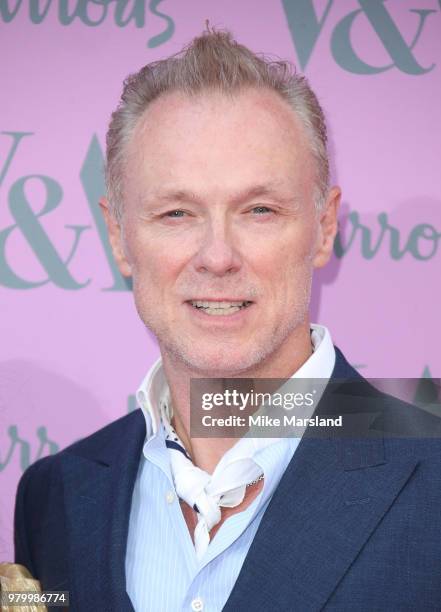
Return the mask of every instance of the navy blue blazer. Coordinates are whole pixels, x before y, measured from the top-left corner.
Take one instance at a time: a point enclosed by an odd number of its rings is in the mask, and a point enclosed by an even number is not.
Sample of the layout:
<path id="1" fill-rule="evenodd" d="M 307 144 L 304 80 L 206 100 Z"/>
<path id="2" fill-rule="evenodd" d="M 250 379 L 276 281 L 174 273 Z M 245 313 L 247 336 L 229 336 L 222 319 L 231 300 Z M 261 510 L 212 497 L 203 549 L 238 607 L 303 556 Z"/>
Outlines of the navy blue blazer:
<path id="1" fill-rule="evenodd" d="M 337 359 L 332 378 L 358 381 L 357 393 L 325 393 L 317 408 L 324 414 L 358 411 L 377 414 L 373 433 L 355 438 L 313 437 L 305 434 L 269 504 L 224 610 L 233 612 L 270 610 L 308 612 L 441 611 L 441 446 L 439 438 L 425 439 L 393 437 L 393 432 L 414 436 L 416 427 L 425 422 L 427 413 L 375 391 L 347 362 L 337 348 Z M 18 487 L 15 514 L 15 562 L 25 564 L 46 590 L 69 590 L 71 603 L 70 610 L 82 612 L 128 612 L 134 610 L 125 588 L 125 556 L 132 493 L 146 431 L 144 417 L 138 409 L 55 455 L 39 460 L 24 473 Z"/>

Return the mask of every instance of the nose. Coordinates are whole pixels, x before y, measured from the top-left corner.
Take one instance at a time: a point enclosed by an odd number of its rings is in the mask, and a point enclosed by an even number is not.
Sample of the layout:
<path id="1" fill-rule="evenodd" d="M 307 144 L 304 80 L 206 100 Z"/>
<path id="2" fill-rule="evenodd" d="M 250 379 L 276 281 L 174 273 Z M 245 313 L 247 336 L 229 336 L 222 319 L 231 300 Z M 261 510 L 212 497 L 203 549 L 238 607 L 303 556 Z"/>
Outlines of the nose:
<path id="1" fill-rule="evenodd" d="M 230 226 L 229 228 L 226 219 L 216 219 L 207 224 L 200 245 L 194 257 L 193 263 L 196 270 L 204 273 L 208 272 L 216 276 L 222 276 L 236 272 L 241 268 L 241 257 L 235 245 L 234 237 Z"/>

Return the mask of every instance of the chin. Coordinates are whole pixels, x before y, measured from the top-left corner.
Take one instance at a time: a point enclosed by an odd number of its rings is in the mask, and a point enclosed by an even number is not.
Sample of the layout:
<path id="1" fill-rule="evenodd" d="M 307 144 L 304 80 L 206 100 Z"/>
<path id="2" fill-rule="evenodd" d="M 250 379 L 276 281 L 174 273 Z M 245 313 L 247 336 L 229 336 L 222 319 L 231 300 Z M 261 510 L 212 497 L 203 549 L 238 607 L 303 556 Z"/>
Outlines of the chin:
<path id="1" fill-rule="evenodd" d="M 185 363 L 188 368 L 202 377 L 211 378 L 223 377 L 246 376 L 247 371 L 251 370 L 261 363 L 263 356 L 261 352 L 251 347 L 247 350 L 228 347 L 223 347 L 218 345 L 202 346 L 196 342 L 190 347 L 173 347 L 172 352 L 174 357 Z"/>

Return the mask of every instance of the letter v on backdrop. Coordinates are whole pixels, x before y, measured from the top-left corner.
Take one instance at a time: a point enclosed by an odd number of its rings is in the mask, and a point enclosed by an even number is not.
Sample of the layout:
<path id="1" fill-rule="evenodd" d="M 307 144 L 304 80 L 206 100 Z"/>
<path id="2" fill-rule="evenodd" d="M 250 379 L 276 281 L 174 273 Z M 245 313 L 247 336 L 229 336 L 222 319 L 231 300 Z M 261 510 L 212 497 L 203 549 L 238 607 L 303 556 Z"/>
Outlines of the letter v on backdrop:
<path id="1" fill-rule="evenodd" d="M 435 13 L 441 19 L 440 10 L 421 8 L 409 9 L 415 16 L 415 30 L 409 45 L 406 41 L 387 8 L 385 0 L 358 0 L 359 8 L 352 10 L 333 25 L 330 40 L 330 50 L 335 61 L 343 69 L 349 72 L 362 75 L 373 75 L 395 68 L 409 75 L 421 75 L 431 71 L 435 66 L 434 62 L 428 66 L 422 66 L 415 57 L 416 48 L 419 40 L 425 34 L 428 17 Z M 325 24 L 332 19 L 332 8 L 338 4 L 332 0 L 328 0 L 321 16 L 317 15 L 313 0 L 283 0 L 283 6 L 300 67 L 305 70 L 319 38 L 322 34 Z M 366 62 L 357 54 L 352 43 L 353 27 L 359 19 L 365 19 L 380 41 L 392 62 L 381 66 L 374 66 Z"/>

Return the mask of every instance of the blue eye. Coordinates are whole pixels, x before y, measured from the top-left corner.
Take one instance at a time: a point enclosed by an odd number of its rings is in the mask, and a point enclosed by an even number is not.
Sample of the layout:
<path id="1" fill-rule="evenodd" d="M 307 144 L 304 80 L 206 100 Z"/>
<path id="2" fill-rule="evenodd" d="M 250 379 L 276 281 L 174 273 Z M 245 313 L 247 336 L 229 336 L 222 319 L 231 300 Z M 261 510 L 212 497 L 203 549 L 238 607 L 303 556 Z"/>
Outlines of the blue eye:
<path id="1" fill-rule="evenodd" d="M 164 216 L 171 218 L 180 218 L 184 216 L 185 212 L 181 210 L 177 209 L 178 210 L 174 210 L 166 212 Z"/>
<path id="2" fill-rule="evenodd" d="M 256 212 L 259 214 L 264 214 L 270 212 L 274 212 L 269 207 L 263 206 L 257 206 L 252 209 L 252 212 Z"/>

